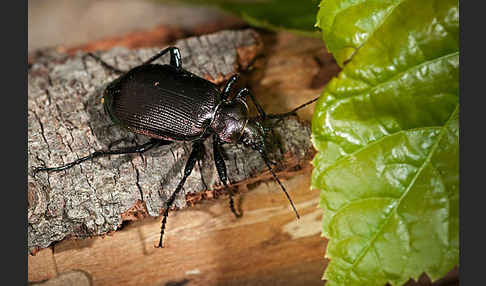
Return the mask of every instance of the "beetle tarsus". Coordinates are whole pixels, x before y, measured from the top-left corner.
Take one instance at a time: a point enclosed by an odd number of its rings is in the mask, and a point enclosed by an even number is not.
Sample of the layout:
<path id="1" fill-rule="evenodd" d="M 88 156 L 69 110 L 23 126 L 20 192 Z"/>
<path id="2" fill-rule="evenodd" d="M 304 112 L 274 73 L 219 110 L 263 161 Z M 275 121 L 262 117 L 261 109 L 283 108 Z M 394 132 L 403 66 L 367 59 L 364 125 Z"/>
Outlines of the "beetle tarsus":
<path id="1" fill-rule="evenodd" d="M 239 212 L 237 212 L 234 203 L 233 196 L 233 192 L 231 188 L 228 189 L 229 193 L 229 203 L 230 209 L 235 216 L 237 218 L 241 218 L 243 215 L 242 211 L 239 208 Z"/>
<path id="2" fill-rule="evenodd" d="M 213 151 L 215 164 L 220 180 L 228 191 L 229 193 L 229 203 L 230 209 L 235 216 L 235 217 L 239 218 L 243 215 L 242 214 L 237 212 L 234 205 L 233 194 L 232 190 L 228 187 L 227 182 L 228 181 L 226 165 L 224 161 L 224 159 L 221 148 L 221 141 L 220 143 L 218 139 L 215 134 L 213 137 Z"/>

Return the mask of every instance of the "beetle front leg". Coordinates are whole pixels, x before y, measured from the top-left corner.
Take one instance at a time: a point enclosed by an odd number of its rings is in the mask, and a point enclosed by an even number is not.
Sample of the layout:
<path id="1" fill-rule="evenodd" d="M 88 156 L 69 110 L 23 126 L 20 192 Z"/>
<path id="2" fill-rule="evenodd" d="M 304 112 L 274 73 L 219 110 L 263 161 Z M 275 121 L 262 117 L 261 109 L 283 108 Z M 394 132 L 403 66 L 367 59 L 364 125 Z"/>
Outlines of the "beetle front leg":
<path id="1" fill-rule="evenodd" d="M 235 98 L 245 100 L 247 95 L 249 95 L 255 106 L 256 107 L 259 114 L 262 119 L 266 119 L 267 116 L 263 108 L 262 107 L 251 92 L 246 88 L 244 88 L 240 90 Z"/>
<path id="2" fill-rule="evenodd" d="M 228 99 L 230 94 L 230 92 L 232 88 L 236 82 L 238 80 L 239 76 L 235 74 L 236 75 L 231 76 L 231 77 L 227 82 L 224 88 L 223 89 L 222 96 L 221 100 L 223 101 Z"/>
<path id="3" fill-rule="evenodd" d="M 222 153 L 220 142 L 218 140 L 216 136 L 213 136 L 213 149 L 214 159 L 217 171 L 220 179 L 223 184 L 228 191 L 229 193 L 229 200 L 230 208 L 233 214 L 238 218 L 242 216 L 241 211 L 240 213 L 236 212 L 236 210 L 234 206 L 233 195 L 231 188 L 228 188 L 227 182 L 228 180 L 226 167 Z"/>
<path id="4" fill-rule="evenodd" d="M 254 96 L 247 88 L 244 88 L 240 90 L 235 98 L 245 100 L 247 95 L 249 95 L 255 106 L 262 120 L 262 121 L 266 119 L 268 117 L 261 105 L 259 103 Z M 280 153 L 283 154 L 283 148 L 280 141 L 277 142 Z M 276 137 L 273 128 L 269 131 L 272 133 L 272 137 L 274 138 Z"/>
<path id="5" fill-rule="evenodd" d="M 159 248 L 163 247 L 163 238 L 169 210 L 173 204 L 177 196 L 181 190 L 186 180 L 189 176 L 194 168 L 195 164 L 199 158 L 200 154 L 203 150 L 204 146 L 201 141 L 196 141 L 198 142 L 193 143 L 192 150 L 188 160 L 185 166 L 183 177 L 176 188 L 176 189 L 172 194 L 167 202 L 167 205 L 163 215 L 163 217 L 161 229 L 161 233 L 159 243 L 157 247 Z"/>
<path id="6" fill-rule="evenodd" d="M 176 47 L 168 47 L 152 57 L 143 63 L 142 64 L 142 65 L 146 65 L 151 63 L 167 53 L 168 52 L 170 52 L 170 65 L 177 68 L 181 68 L 182 67 L 182 63 L 180 50 Z"/>

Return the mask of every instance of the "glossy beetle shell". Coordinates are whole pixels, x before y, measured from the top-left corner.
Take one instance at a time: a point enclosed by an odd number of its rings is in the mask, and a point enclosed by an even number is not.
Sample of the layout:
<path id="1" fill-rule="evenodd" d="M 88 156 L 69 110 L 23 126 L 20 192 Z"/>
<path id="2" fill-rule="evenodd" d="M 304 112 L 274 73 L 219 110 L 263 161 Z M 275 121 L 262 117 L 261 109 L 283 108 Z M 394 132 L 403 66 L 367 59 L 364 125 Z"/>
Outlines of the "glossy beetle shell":
<path id="1" fill-rule="evenodd" d="M 136 67 L 108 85 L 104 94 L 104 105 L 105 109 L 113 121 L 133 132 L 160 139 L 179 141 L 190 141 L 204 138 L 209 136 L 208 127 L 212 122 L 216 110 L 220 101 L 220 92 L 216 85 L 185 70 L 168 65 L 150 65 Z"/>

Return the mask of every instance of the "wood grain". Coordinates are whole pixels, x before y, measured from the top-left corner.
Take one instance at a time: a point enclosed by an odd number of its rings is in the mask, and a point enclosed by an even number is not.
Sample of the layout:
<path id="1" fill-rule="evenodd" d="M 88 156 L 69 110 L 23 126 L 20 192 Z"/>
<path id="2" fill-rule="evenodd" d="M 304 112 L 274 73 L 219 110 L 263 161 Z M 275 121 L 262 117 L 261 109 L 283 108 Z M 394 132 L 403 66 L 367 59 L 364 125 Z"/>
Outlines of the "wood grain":
<path id="1" fill-rule="evenodd" d="M 238 198 L 245 212 L 243 218 L 237 219 L 229 212 L 226 200 L 206 201 L 191 208 L 171 213 L 168 223 L 168 235 L 165 249 L 154 248 L 160 226 L 160 220 L 149 218 L 131 223 L 110 236 L 81 240 L 70 240 L 61 242 L 53 247 L 54 267 L 47 267 L 42 262 L 48 257 L 40 254 L 49 250 L 43 250 L 37 255 L 29 258 L 29 280 L 33 281 L 48 278 L 42 270 L 46 268 L 54 268 L 59 273 L 75 269 L 81 269 L 90 274 L 95 285 L 168 285 L 169 282 L 189 280 L 186 285 L 278 285 L 300 285 L 304 281 L 309 281 L 309 285 L 316 285 L 322 283 L 319 278 L 325 266 L 323 259 L 325 244 L 320 238 L 320 211 L 316 209 L 317 199 L 314 192 L 309 191 L 309 174 L 302 174 L 285 181 L 302 215 L 301 221 L 296 220 L 285 199 L 278 190 L 273 182 L 262 184 Z"/>

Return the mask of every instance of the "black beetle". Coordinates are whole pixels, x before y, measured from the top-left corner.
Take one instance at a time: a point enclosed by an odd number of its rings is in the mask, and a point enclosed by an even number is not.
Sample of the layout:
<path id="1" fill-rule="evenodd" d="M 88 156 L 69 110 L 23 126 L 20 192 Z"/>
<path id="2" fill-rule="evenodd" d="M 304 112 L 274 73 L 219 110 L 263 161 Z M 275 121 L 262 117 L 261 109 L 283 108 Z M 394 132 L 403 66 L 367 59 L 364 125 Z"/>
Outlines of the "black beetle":
<path id="1" fill-rule="evenodd" d="M 157 146 L 170 144 L 175 141 L 192 141 L 192 150 L 184 170 L 183 177 L 169 199 L 164 213 L 158 247 L 162 247 L 165 226 L 169 210 L 203 152 L 203 142 L 211 136 L 213 137 L 214 160 L 220 180 L 227 187 L 227 172 L 221 149 L 221 144 L 228 143 L 242 144 L 259 152 L 272 175 L 281 187 L 299 219 L 297 211 L 285 188 L 274 172 L 267 157 L 265 147 L 265 130 L 260 122 L 268 116 L 247 88 L 240 89 L 234 97 L 230 99 L 230 92 L 239 77 L 233 74 L 221 91 L 212 83 L 183 69 L 179 48 L 170 47 L 163 50 L 140 65 L 126 72 L 121 71 L 107 64 L 93 54 L 88 54 L 108 69 L 122 75 L 108 85 L 104 92 L 103 99 L 104 109 L 113 122 L 133 132 L 145 135 L 151 138 L 147 143 L 121 149 L 98 151 L 62 166 L 56 167 L 38 167 L 34 169 L 34 174 L 41 171 L 61 171 L 72 167 L 84 161 L 106 155 L 136 153 L 142 153 Z M 257 119 L 250 119 L 246 99 L 247 95 L 251 98 L 261 118 Z M 170 65 L 151 64 L 169 51 Z M 229 193 L 231 211 L 239 218 L 240 214 L 235 211 L 231 189 Z M 290 112 L 272 117 L 284 117 L 315 101 L 315 99 Z"/>

